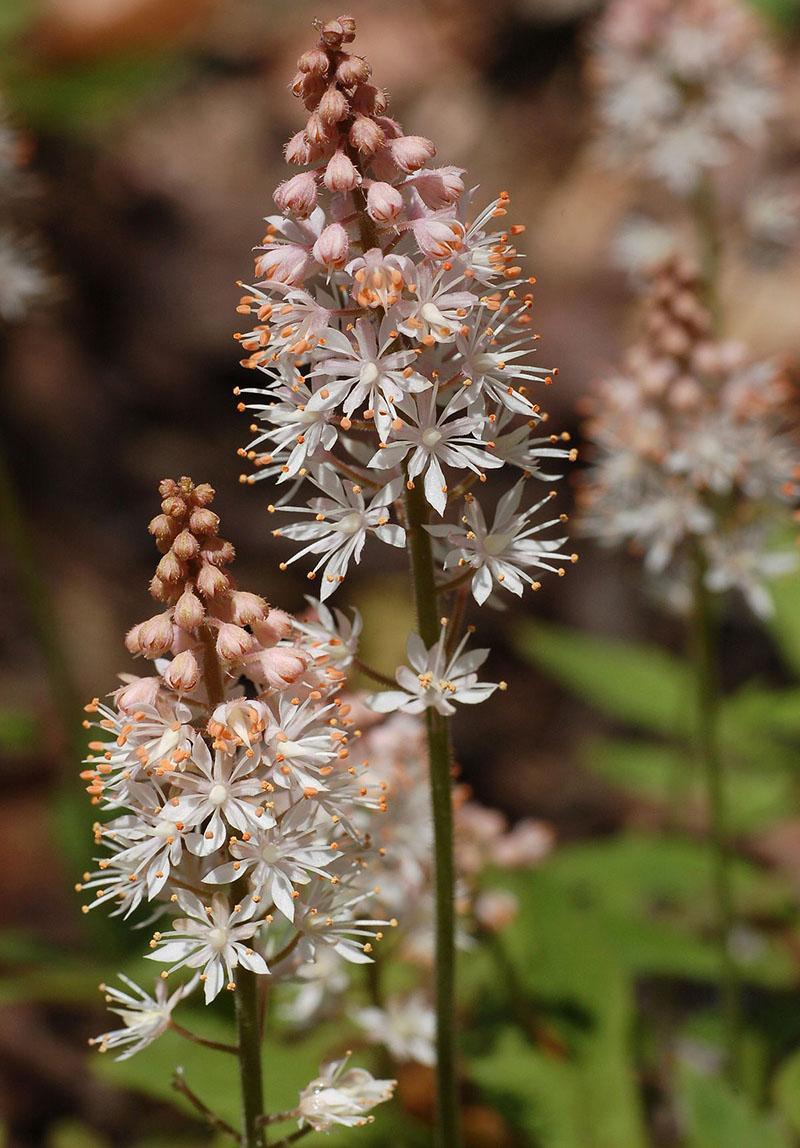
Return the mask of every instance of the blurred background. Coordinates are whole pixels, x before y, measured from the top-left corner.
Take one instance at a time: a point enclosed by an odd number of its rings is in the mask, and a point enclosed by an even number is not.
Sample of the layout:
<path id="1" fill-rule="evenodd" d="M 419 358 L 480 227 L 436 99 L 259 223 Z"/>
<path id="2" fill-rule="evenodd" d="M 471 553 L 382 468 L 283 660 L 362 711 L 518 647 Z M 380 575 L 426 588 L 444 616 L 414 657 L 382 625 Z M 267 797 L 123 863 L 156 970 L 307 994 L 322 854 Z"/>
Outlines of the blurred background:
<path id="1" fill-rule="evenodd" d="M 311 19 L 338 14 L 302 0 L 0 0 L 0 92 L 23 147 L 27 187 L 20 211 L 44 298 L 0 331 L 3 550 L 0 556 L 0 842 L 4 890 L 0 908 L 0 1090 L 8 1146 L 209 1143 L 202 1129 L 170 1104 L 163 1087 L 87 1070 L 82 1042 L 102 1024 L 93 986 L 128 940 L 83 919 L 72 888 L 90 853 L 74 718 L 85 699 L 114 688 L 117 673 L 133 670 L 121 636 L 145 611 L 154 550 L 146 530 L 160 477 L 186 474 L 215 485 L 226 534 L 238 547 L 240 581 L 291 611 L 302 606 L 303 576 L 276 570 L 282 556 L 266 519 L 267 487 L 240 487 L 237 449 L 249 436 L 230 392 L 242 380 L 233 333 L 238 290 L 282 170 L 281 146 L 298 127 L 299 111 L 287 88 L 296 56 L 311 42 Z M 535 597 L 479 619 L 479 637 L 493 647 L 492 676 L 510 680 L 509 692 L 457 724 L 457 757 L 476 796 L 513 817 L 534 816 L 553 825 L 558 843 L 514 943 L 538 953 L 542 1033 L 477 1074 L 471 1143 L 590 1148 L 686 1143 L 741 1148 L 797 1143 L 800 1132 L 800 1061 L 788 1062 L 800 1039 L 800 935 L 795 929 L 800 885 L 800 703 L 790 704 L 800 663 L 800 597 L 790 586 L 779 594 L 779 624 L 764 630 L 733 602 L 725 618 L 724 680 L 737 707 L 730 737 L 744 747 L 735 815 L 741 865 L 743 961 L 750 962 L 752 1108 L 730 1111 L 716 1093 L 681 1093 L 664 1074 L 714 1063 L 713 956 L 704 929 L 703 805 L 670 707 L 681 671 L 682 628 L 647 599 L 637 564 L 578 542 L 582 562 Z M 355 1 L 358 42 L 405 128 L 436 140 L 439 161 L 465 167 L 485 198 L 507 188 L 534 274 L 541 361 L 561 370 L 546 398 L 553 428 L 580 436 L 580 403 L 592 380 L 617 362 L 635 327 L 632 287 L 638 250 L 659 236 L 642 221 L 653 209 L 670 218 L 670 199 L 599 163 L 584 58 L 589 31 L 601 5 L 591 0 Z M 738 226 L 725 244 L 722 285 L 727 328 L 759 354 L 797 359 L 800 340 L 800 212 L 778 242 Z M 409 618 L 402 558 L 369 552 L 339 597 L 365 612 L 368 660 L 391 671 Z M 800 2 L 758 0 L 785 60 L 786 114 L 775 133 L 769 162 L 777 178 L 800 178 Z M 726 172 L 724 196 L 745 201 L 763 177 L 744 160 Z M 780 730 L 760 725 L 773 693 L 783 706 Z M 683 1118 L 698 1105 L 709 1121 L 699 1140 Z M 541 1100 L 535 1120 L 519 1114 L 526 1091 Z M 777 1122 L 757 1123 L 764 1106 L 780 1108 Z"/>

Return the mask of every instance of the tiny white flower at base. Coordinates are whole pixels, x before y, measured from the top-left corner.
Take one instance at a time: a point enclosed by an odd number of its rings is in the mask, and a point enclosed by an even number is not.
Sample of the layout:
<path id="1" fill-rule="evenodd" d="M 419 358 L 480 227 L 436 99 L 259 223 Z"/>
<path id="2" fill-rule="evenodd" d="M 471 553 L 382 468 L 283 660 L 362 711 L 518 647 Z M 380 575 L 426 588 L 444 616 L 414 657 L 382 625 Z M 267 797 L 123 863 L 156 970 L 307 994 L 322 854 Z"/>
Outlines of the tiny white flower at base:
<path id="1" fill-rule="evenodd" d="M 396 710 L 412 714 L 421 713 L 430 706 L 446 717 L 455 712 L 454 702 L 462 704 L 477 704 L 485 700 L 499 688 L 504 689 L 506 684 L 479 682 L 476 671 L 487 658 L 489 652 L 486 648 L 463 653 L 469 635 L 465 635 L 452 655 L 448 655 L 445 646 L 446 629 L 443 628 L 438 642 L 428 650 L 417 633 L 409 636 L 407 647 L 407 654 L 410 666 L 399 666 L 395 675 L 401 690 L 391 690 L 372 695 L 366 699 L 370 708 L 380 713 L 388 713 Z"/>
<path id="2" fill-rule="evenodd" d="M 157 980 L 152 997 L 125 975 L 119 973 L 119 979 L 132 991 L 126 992 L 114 986 L 100 985 L 111 1010 L 123 1019 L 124 1027 L 90 1039 L 89 1044 L 95 1046 L 103 1053 L 111 1049 L 124 1049 L 115 1059 L 124 1060 L 138 1053 L 162 1035 L 170 1026 L 172 1013 L 177 1004 L 193 992 L 198 983 L 197 975 L 168 996 L 166 983 L 162 980 Z"/>
<path id="3" fill-rule="evenodd" d="M 429 1066 L 436 1065 L 435 1039 L 436 1021 L 434 1010 L 421 991 L 407 996 L 388 997 L 385 1008 L 370 1007 L 357 1010 L 353 1017 L 372 1042 L 384 1045 L 394 1059 L 400 1062 L 414 1062 Z"/>
<path id="4" fill-rule="evenodd" d="M 301 1093 L 298 1106 L 299 1123 L 301 1128 L 308 1126 L 315 1132 L 328 1132 L 335 1126 L 355 1127 L 367 1124 L 374 1118 L 366 1114 L 374 1107 L 391 1099 L 397 1082 L 393 1080 L 376 1080 L 367 1070 L 360 1068 L 345 1069 L 349 1056 L 323 1066 L 319 1077 L 309 1083 Z"/>

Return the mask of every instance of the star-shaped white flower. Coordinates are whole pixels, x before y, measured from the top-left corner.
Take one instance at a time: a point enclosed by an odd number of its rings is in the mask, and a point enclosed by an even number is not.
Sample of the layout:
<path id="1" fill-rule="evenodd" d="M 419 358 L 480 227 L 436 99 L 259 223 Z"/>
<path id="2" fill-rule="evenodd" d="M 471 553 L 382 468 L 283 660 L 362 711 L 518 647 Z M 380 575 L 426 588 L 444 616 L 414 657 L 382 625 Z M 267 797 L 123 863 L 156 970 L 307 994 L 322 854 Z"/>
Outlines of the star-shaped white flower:
<path id="1" fill-rule="evenodd" d="M 323 1066 L 319 1077 L 309 1083 L 300 1094 L 298 1110 L 300 1128 L 309 1127 L 317 1132 L 330 1132 L 334 1126 L 356 1127 L 366 1125 L 373 1118 L 366 1115 L 372 1108 L 391 1099 L 397 1082 L 393 1080 L 376 1080 L 367 1070 L 360 1068 L 345 1070 L 349 1055 L 342 1059 Z"/>
<path id="2" fill-rule="evenodd" d="M 123 1049 L 116 1059 L 123 1060 L 136 1054 L 152 1043 L 169 1028 L 173 1011 L 177 1004 L 193 992 L 199 982 L 197 976 L 168 995 L 166 981 L 158 979 L 152 996 L 123 974 L 119 974 L 119 979 L 129 988 L 130 993 L 114 986 L 100 985 L 112 1012 L 122 1018 L 124 1027 L 104 1033 L 88 1042 L 102 1052 L 112 1049 Z"/>
<path id="3" fill-rule="evenodd" d="M 408 666 L 400 666 L 394 675 L 401 689 L 380 692 L 367 699 L 369 706 L 377 712 L 387 713 L 395 710 L 415 714 L 432 707 L 444 716 L 455 713 L 455 704 L 477 704 L 485 700 L 499 688 L 505 688 L 504 684 L 480 682 L 476 670 L 487 660 L 489 649 L 479 649 L 463 652 L 469 635 L 463 638 L 451 656 L 446 651 L 446 630 L 443 626 L 438 642 L 428 650 L 417 633 L 410 635 L 407 645 Z"/>

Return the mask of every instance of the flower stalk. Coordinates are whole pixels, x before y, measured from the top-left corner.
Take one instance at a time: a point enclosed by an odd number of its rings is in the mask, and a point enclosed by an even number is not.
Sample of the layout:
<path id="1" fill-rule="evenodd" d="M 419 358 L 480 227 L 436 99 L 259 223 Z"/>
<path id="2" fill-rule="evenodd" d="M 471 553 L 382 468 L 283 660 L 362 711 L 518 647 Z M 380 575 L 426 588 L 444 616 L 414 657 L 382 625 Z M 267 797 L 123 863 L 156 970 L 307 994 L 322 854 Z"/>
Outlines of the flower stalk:
<path id="1" fill-rule="evenodd" d="M 431 802 L 434 830 L 435 870 L 435 939 L 436 953 L 437 1143 L 443 1148 L 456 1148 L 460 1143 L 460 1127 L 457 1064 L 457 1034 L 453 822 L 449 719 L 430 706 L 426 711 L 426 730 L 429 758 Z M 440 626 L 431 539 L 424 527 L 428 516 L 427 505 L 420 487 L 407 481 L 405 501 L 411 572 L 419 636 L 427 647 L 434 645 L 438 638 Z"/>

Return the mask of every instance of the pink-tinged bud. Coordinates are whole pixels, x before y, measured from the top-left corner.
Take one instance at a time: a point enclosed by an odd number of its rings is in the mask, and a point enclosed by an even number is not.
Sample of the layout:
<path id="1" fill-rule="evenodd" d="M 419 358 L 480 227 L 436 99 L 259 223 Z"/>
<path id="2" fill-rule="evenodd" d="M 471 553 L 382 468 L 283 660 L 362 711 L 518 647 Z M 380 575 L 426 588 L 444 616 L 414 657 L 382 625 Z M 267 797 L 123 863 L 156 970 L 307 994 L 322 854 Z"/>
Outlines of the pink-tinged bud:
<path id="1" fill-rule="evenodd" d="M 202 567 L 197 578 L 197 588 L 206 599 L 214 598 L 230 590 L 230 582 L 227 576 L 220 570 L 211 564 L 205 563 Z"/>
<path id="2" fill-rule="evenodd" d="M 140 641 L 140 634 L 143 623 L 138 623 L 131 628 L 126 635 L 125 640 L 125 645 L 128 651 L 132 654 L 138 654 L 142 652 Z"/>
<path id="3" fill-rule="evenodd" d="M 248 677 L 260 685 L 279 690 L 297 681 L 304 673 L 308 665 L 308 656 L 302 651 L 293 647 L 275 647 L 271 649 L 261 651 L 247 660 L 245 671 Z"/>
<path id="4" fill-rule="evenodd" d="M 174 585 L 180 581 L 185 577 L 186 572 L 185 568 L 172 549 L 161 558 L 156 569 L 156 577 L 165 583 Z"/>
<path id="5" fill-rule="evenodd" d="M 330 143 L 332 131 L 331 127 L 321 116 L 318 111 L 314 111 L 309 117 L 305 130 L 305 134 L 310 144 L 317 154 Z"/>
<path id="6" fill-rule="evenodd" d="M 385 143 L 385 136 L 383 130 L 372 118 L 362 115 L 357 115 L 351 127 L 349 134 L 349 142 L 362 155 L 372 155 Z"/>
<path id="7" fill-rule="evenodd" d="M 213 565 L 220 567 L 230 564 L 235 559 L 235 547 L 228 541 L 215 536 L 204 541 L 200 554 L 204 561 Z"/>
<path id="8" fill-rule="evenodd" d="M 355 89 L 350 98 L 351 109 L 356 113 L 365 115 L 382 114 L 387 109 L 387 101 L 385 93 L 371 84 L 361 84 Z"/>
<path id="9" fill-rule="evenodd" d="M 194 689 L 200 680 L 200 668 L 194 653 L 190 650 L 184 650 L 175 657 L 164 672 L 163 676 L 166 683 L 174 690 L 179 693 L 188 692 Z"/>
<path id="10" fill-rule="evenodd" d="M 142 623 L 138 633 L 138 644 L 141 651 L 145 656 L 153 658 L 162 655 L 170 649 L 173 639 L 173 628 L 171 619 L 168 613 L 161 613 Z"/>
<path id="11" fill-rule="evenodd" d="M 176 495 L 170 495 L 163 499 L 161 506 L 164 514 L 176 518 L 183 518 L 188 511 L 188 506 L 184 499 Z"/>
<path id="12" fill-rule="evenodd" d="M 203 508 L 197 508 L 192 511 L 189 521 L 189 528 L 194 535 L 208 535 L 216 533 L 219 523 L 219 516 L 213 511 Z"/>
<path id="13" fill-rule="evenodd" d="M 159 677 L 149 676 L 151 677 L 133 678 L 113 693 L 113 700 L 118 709 L 124 712 L 134 711 L 144 706 L 152 706 L 156 704 L 161 684 Z"/>
<path id="14" fill-rule="evenodd" d="M 155 574 L 149 584 L 149 591 L 151 595 L 156 601 L 165 602 L 169 602 L 174 593 L 175 586 L 171 586 Z"/>
<path id="15" fill-rule="evenodd" d="M 322 26 L 321 33 L 321 41 L 328 47 L 334 49 L 338 49 L 345 40 L 346 35 L 348 34 L 343 24 L 338 19 L 329 21 Z M 351 20 L 348 16 L 346 19 Z"/>
<path id="16" fill-rule="evenodd" d="M 374 221 L 380 223 L 388 223 L 395 219 L 403 208 L 404 204 L 403 198 L 399 190 L 384 182 L 373 182 L 370 186 L 367 193 L 367 212 Z"/>
<path id="17" fill-rule="evenodd" d="M 356 31 L 356 20 L 350 15 L 345 14 L 337 17 L 337 21 L 342 29 L 343 37 L 343 42 L 347 43 L 351 42 L 355 39 Z"/>
<path id="18" fill-rule="evenodd" d="M 173 618 L 176 625 L 185 631 L 190 632 L 194 630 L 202 624 L 205 614 L 205 610 L 200 600 L 191 588 L 187 588 L 181 595 L 175 606 Z"/>
<path id="19" fill-rule="evenodd" d="M 375 115 L 375 121 L 383 130 L 387 140 L 405 138 L 401 124 L 391 117 L 384 115 Z"/>
<path id="20" fill-rule="evenodd" d="M 498 932 L 510 924 L 518 916 L 519 904 L 517 897 L 511 892 L 501 889 L 491 889 L 479 894 L 475 901 L 474 908 L 475 917 L 479 924 L 485 929 L 492 932 Z"/>
<path id="21" fill-rule="evenodd" d="M 160 514 L 153 518 L 148 525 L 148 532 L 155 537 L 158 543 L 162 543 L 169 545 L 177 532 L 178 527 L 174 518 L 166 514 Z"/>
<path id="22" fill-rule="evenodd" d="M 395 162 L 404 172 L 411 173 L 417 171 L 435 154 L 435 148 L 432 142 L 424 137 L 416 136 L 402 136 L 391 140 L 387 145 Z"/>
<path id="23" fill-rule="evenodd" d="M 287 143 L 284 148 L 284 155 L 287 162 L 299 166 L 303 166 L 311 162 L 312 154 L 312 149 L 304 131 L 300 130 Z"/>
<path id="24" fill-rule="evenodd" d="M 216 643 L 216 650 L 219 657 L 226 662 L 233 662 L 240 661 L 251 651 L 254 644 L 253 636 L 241 627 L 231 623 L 225 623 L 219 627 Z"/>
<path id="25" fill-rule="evenodd" d="M 307 218 L 315 208 L 317 200 L 317 189 L 315 177 L 311 172 L 305 172 L 296 175 L 281 183 L 276 189 L 273 196 L 276 205 L 284 212 L 292 211 L 300 218 Z"/>
<path id="26" fill-rule="evenodd" d="M 257 621 L 265 621 L 269 614 L 269 605 L 262 597 L 250 592 L 237 590 L 232 593 L 230 603 L 231 607 L 230 614 L 231 621 L 238 625 L 243 626 L 249 625 Z"/>
<path id="27" fill-rule="evenodd" d="M 214 488 L 209 483 L 202 483 L 195 486 L 193 493 L 193 497 L 196 504 L 204 507 L 210 504 L 213 500 L 216 493 Z"/>
<path id="28" fill-rule="evenodd" d="M 339 223 L 333 223 L 324 228 L 313 248 L 312 253 L 317 262 L 329 268 L 337 269 L 343 266 L 347 259 L 349 251 L 349 239 L 346 229 Z"/>
<path id="29" fill-rule="evenodd" d="M 279 609 L 271 608 L 266 621 L 253 623 L 253 630 L 260 644 L 265 647 L 273 646 L 279 641 L 287 639 L 293 633 L 293 619 L 288 613 Z"/>
<path id="30" fill-rule="evenodd" d="M 347 117 L 349 109 L 347 99 L 337 87 L 331 85 L 321 99 L 317 109 L 317 113 L 323 121 L 329 124 L 336 124 Z"/>
<path id="31" fill-rule="evenodd" d="M 371 73 L 371 69 L 367 61 L 360 57 L 353 55 L 343 55 L 336 67 L 336 80 L 347 88 L 352 88 L 367 81 Z"/>
<path id="32" fill-rule="evenodd" d="M 293 94 L 301 99 L 306 107 L 311 110 L 317 105 L 327 86 L 326 80 L 320 75 L 298 72 L 293 79 L 290 88 Z"/>
<path id="33" fill-rule="evenodd" d="M 492 862 L 504 868 L 523 868 L 537 864 L 551 852 L 554 844 L 554 834 L 552 828 L 545 823 L 529 819 L 524 819 L 516 824 L 511 831 L 495 842 L 490 854 Z"/>
<path id="34" fill-rule="evenodd" d="M 413 180 L 413 185 L 427 206 L 433 210 L 438 210 L 457 202 L 465 190 L 464 184 L 461 177 L 463 169 L 450 166 L 438 169 L 421 171 Z"/>
<path id="35" fill-rule="evenodd" d="M 333 192 L 348 191 L 353 190 L 361 181 L 361 177 L 351 160 L 341 151 L 336 151 L 327 164 L 324 176 L 324 183 L 327 189 Z"/>
<path id="36" fill-rule="evenodd" d="M 172 551 L 181 562 L 187 562 L 194 558 L 199 551 L 199 544 L 195 536 L 189 530 L 184 530 L 177 535 L 172 545 Z"/>
<path id="37" fill-rule="evenodd" d="M 329 66 L 329 58 L 327 53 L 320 47 L 317 46 L 308 50 L 302 54 L 297 63 L 298 70 L 303 73 L 308 73 L 323 77 L 327 75 Z"/>

